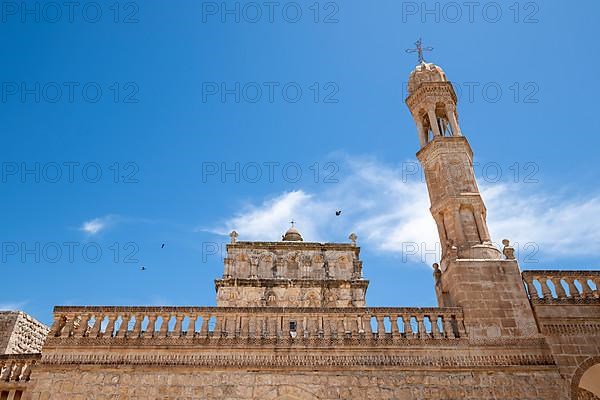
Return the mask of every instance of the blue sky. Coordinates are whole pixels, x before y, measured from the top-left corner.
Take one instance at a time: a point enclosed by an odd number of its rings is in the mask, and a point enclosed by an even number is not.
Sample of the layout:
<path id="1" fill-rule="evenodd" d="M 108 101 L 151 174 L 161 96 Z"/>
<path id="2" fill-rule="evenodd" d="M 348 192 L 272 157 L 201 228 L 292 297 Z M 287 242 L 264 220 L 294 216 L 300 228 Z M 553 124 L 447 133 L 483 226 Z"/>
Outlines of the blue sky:
<path id="1" fill-rule="evenodd" d="M 214 279 L 222 274 L 221 248 L 234 228 L 243 240 L 278 240 L 292 217 L 307 240 L 346 242 L 353 231 L 359 236 L 370 305 L 423 306 L 436 304 L 431 277 L 436 238 L 424 182 L 414 171 L 418 141 L 414 124 L 404 103 L 406 81 L 417 57 L 404 53 L 420 35 L 434 50 L 426 59 L 442 66 L 459 91 L 459 116 L 462 129 L 475 151 L 479 181 L 487 205 L 491 232 L 496 243 L 507 237 L 516 242 L 522 268 L 597 268 L 600 249 L 599 219 L 600 205 L 598 156 L 600 123 L 596 117 L 600 84 L 596 71 L 599 2 L 478 2 L 470 9 L 461 2 L 309 2 L 280 2 L 270 8 L 261 2 L 144 1 L 140 2 L 83 2 L 75 10 L 54 2 L 3 2 L 0 27 L 2 94 L 0 101 L 2 180 L 0 239 L 2 243 L 2 308 L 20 308 L 49 323 L 54 304 L 214 305 Z"/>

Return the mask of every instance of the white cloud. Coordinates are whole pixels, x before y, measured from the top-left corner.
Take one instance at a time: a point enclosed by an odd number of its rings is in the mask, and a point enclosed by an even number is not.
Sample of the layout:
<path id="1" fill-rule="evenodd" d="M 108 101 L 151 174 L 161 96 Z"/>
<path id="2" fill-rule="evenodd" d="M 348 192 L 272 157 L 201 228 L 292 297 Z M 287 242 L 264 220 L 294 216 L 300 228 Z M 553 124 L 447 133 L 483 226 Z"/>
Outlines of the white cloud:
<path id="1" fill-rule="evenodd" d="M 257 205 L 251 204 L 212 231 L 221 234 L 226 234 L 235 229 L 240 235 L 239 240 L 278 240 L 289 225 L 290 218 L 298 219 L 298 228 L 307 241 L 345 241 L 350 232 L 356 232 L 362 245 L 381 251 L 399 255 L 416 243 L 421 253 L 429 254 L 425 261 L 429 264 L 437 259 L 431 253 L 439 249 L 437 229 L 429 211 L 429 200 L 425 182 L 404 179 L 401 169 L 366 159 L 346 158 L 341 169 L 348 173 L 338 184 L 323 184 L 311 193 L 301 190 L 278 194 Z M 541 260 L 574 256 L 596 256 L 600 251 L 600 197 L 589 196 L 584 199 L 563 200 L 535 190 L 544 189 L 539 185 L 511 184 L 480 185 L 488 210 L 488 222 L 493 240 L 499 244 L 505 237 L 522 248 L 529 242 L 538 247 L 537 256 Z M 341 217 L 335 217 L 335 209 L 342 209 Z"/>
<path id="2" fill-rule="evenodd" d="M 20 302 L 6 303 L 0 303 L 0 311 L 18 311 L 23 309 L 23 307 L 28 303 L 24 301 Z"/>
<path id="3" fill-rule="evenodd" d="M 299 190 L 284 193 L 265 201 L 259 206 L 247 205 L 244 210 L 225 222 L 224 227 L 211 230 L 220 234 L 227 234 L 233 230 L 237 230 L 241 235 L 240 239 L 247 240 L 258 240 L 275 241 L 280 240 L 282 232 L 289 226 L 291 219 L 301 219 L 302 232 L 304 236 L 313 240 L 319 240 L 323 231 L 320 221 L 328 210 L 326 203 L 320 200 L 316 200 L 314 196 Z"/>
<path id="4" fill-rule="evenodd" d="M 116 219 L 113 215 L 108 215 L 102 217 L 96 218 L 83 222 L 79 229 L 80 230 L 88 234 L 93 235 L 97 234 L 103 230 L 111 226 L 115 223 Z"/>

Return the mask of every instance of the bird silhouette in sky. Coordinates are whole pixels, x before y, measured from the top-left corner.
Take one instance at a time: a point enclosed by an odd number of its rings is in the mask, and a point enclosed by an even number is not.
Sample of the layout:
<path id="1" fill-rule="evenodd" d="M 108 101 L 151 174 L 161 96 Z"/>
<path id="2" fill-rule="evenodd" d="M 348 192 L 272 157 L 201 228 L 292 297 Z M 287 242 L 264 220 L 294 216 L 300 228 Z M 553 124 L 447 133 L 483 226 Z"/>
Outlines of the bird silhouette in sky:
<path id="1" fill-rule="evenodd" d="M 337 210 L 335 213 L 336 216 L 340 216 L 342 212 L 341 210 Z"/>
<path id="2" fill-rule="evenodd" d="M 140 270 L 143 271 L 145 271 L 147 268 L 145 266 L 141 266 Z"/>
<path id="3" fill-rule="evenodd" d="M 162 243 L 161 248 L 161 249 L 165 247 L 165 243 Z"/>

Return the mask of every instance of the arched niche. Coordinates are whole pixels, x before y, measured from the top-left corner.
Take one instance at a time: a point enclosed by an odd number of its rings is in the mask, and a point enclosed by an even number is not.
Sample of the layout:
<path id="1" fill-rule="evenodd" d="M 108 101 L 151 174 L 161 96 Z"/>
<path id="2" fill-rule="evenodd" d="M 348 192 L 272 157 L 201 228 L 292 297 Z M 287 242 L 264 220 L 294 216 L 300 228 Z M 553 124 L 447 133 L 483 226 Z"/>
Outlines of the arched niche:
<path id="1" fill-rule="evenodd" d="M 600 357 L 594 357 L 587 360 L 580 365 L 573 377 L 571 385 L 571 400 L 600 400 Z"/>

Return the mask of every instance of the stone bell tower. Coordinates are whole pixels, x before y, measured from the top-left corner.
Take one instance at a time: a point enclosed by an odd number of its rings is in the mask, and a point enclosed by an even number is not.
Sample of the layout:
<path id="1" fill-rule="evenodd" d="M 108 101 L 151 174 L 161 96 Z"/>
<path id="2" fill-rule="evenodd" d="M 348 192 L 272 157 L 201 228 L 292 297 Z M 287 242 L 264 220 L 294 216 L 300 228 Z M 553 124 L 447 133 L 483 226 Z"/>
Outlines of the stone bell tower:
<path id="1" fill-rule="evenodd" d="M 421 147 L 417 156 L 424 170 L 431 204 L 430 210 L 437 226 L 442 250 L 441 268 L 435 265 L 436 292 L 440 306 L 462 306 L 465 313 L 465 324 L 472 337 L 531 336 L 537 334 L 537 328 L 525 290 L 518 265 L 513 255 L 514 251 L 507 243 L 503 254 L 492 244 L 486 220 L 487 210 L 478 188 L 473 169 L 473 152 L 467 140 L 462 134 L 458 119 L 456 94 L 444 71 L 438 66 L 424 61 L 420 52 L 420 62 L 410 74 L 406 103 L 416 124 Z"/>
<path id="2" fill-rule="evenodd" d="M 431 202 L 431 212 L 437 225 L 443 256 L 454 250 L 462 258 L 500 259 L 502 254 L 492 245 L 486 221 L 486 208 L 478 189 L 473 170 L 473 153 L 467 139 L 462 135 L 456 111 L 457 98 L 452 85 L 441 68 L 433 64 L 421 62 L 410 75 L 408 88 L 410 96 L 405 100 L 416 123 L 421 146 L 417 156 L 423 166 Z"/>

